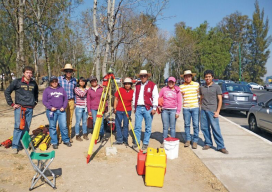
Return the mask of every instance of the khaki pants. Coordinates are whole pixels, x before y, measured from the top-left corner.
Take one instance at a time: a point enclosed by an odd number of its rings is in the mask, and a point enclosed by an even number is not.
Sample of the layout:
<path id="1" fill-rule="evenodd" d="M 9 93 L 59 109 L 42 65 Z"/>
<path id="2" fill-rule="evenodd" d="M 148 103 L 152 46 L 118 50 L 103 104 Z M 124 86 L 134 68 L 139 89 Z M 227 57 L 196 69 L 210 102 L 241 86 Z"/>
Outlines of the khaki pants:
<path id="1" fill-rule="evenodd" d="M 72 122 L 74 110 L 74 104 L 75 106 L 74 99 L 70 99 L 72 100 L 68 100 L 68 103 L 66 109 L 65 108 L 66 114 L 66 119 L 68 131 L 68 136 L 71 140 L 72 126 Z M 61 136 L 59 126 L 57 126 L 57 132 L 59 140 L 60 142 L 61 140 Z"/>

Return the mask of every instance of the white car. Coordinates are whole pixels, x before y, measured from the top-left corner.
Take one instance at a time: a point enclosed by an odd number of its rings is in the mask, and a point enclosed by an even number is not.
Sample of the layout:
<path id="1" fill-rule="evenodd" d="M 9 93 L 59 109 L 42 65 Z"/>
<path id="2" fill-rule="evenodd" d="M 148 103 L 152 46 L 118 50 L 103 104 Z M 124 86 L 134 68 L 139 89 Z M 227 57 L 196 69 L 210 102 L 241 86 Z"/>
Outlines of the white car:
<path id="1" fill-rule="evenodd" d="M 265 88 L 263 86 L 256 83 L 250 82 L 251 83 L 247 83 L 253 88 L 251 89 L 257 89 L 262 90 Z"/>

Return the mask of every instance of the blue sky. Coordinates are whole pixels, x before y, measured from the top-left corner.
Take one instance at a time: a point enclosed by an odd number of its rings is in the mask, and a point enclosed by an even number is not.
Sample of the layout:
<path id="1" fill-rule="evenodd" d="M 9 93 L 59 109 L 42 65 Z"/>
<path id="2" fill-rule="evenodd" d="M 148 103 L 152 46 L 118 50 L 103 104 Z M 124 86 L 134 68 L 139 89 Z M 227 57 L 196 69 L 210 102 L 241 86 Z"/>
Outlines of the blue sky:
<path id="1" fill-rule="evenodd" d="M 166 8 L 163 12 L 163 19 L 158 19 L 157 24 L 161 29 L 169 32 L 169 34 L 174 34 L 174 25 L 181 21 L 185 22 L 187 26 L 190 26 L 194 28 L 198 26 L 205 21 L 207 21 L 210 27 L 215 27 L 224 17 L 238 11 L 244 15 L 248 15 L 251 19 L 255 9 L 254 4 L 256 0 L 170 0 L 170 1 Z M 259 0 L 260 9 L 264 8 L 265 18 L 268 17 L 270 26 L 269 35 L 272 35 L 272 0 Z M 91 8 L 94 2 L 90 0 L 85 0 L 84 4 L 80 5 L 77 9 L 75 13 L 77 16 L 82 11 L 88 8 Z M 267 69 L 267 74 L 265 76 L 272 75 L 272 52 L 270 57 L 266 65 Z M 272 51 L 272 45 L 268 48 Z M 98 0 L 98 4 L 101 0 Z"/>

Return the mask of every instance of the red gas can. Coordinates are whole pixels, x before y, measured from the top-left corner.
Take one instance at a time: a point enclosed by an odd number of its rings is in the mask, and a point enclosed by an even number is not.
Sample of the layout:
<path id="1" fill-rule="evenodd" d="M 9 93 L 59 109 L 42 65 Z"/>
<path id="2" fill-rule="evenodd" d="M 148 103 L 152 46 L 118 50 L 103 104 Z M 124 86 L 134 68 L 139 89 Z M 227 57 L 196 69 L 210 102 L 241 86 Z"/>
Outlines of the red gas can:
<path id="1" fill-rule="evenodd" d="M 141 149 L 138 153 L 137 160 L 137 171 L 138 175 L 145 175 L 145 165 L 146 157 L 146 153 L 144 153 Z"/>

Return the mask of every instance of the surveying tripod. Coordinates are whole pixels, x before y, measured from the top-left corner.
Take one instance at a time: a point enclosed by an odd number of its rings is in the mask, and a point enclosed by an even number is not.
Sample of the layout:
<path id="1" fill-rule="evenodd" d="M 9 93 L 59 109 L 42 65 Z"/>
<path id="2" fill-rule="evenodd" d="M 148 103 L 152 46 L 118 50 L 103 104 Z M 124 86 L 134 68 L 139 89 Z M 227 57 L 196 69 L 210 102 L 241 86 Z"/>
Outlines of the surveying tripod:
<path id="1" fill-rule="evenodd" d="M 114 82 L 119 95 L 121 101 L 125 111 L 127 117 L 129 121 L 129 124 L 133 133 L 136 143 L 140 151 L 140 147 L 135 134 L 134 129 L 131 122 L 130 118 L 128 114 L 121 95 L 119 89 L 119 88 L 115 79 L 115 77 L 111 69 L 109 69 L 108 73 L 103 79 L 103 91 L 100 100 L 94 128 L 89 147 L 87 158 L 87 164 L 89 163 L 92 153 L 94 145 L 95 144 L 97 144 L 97 142 L 99 135 L 100 130 L 103 119 L 103 116 L 105 109 L 107 95 L 109 94 L 109 102 L 110 100 L 109 106 L 111 107 L 111 84 L 112 80 Z M 111 126 L 111 136 L 112 138 L 112 128 Z M 111 109 L 109 111 L 111 117 Z M 112 142 L 111 140 L 111 144 L 112 146 Z M 112 123 L 110 125 L 112 126 Z"/>

